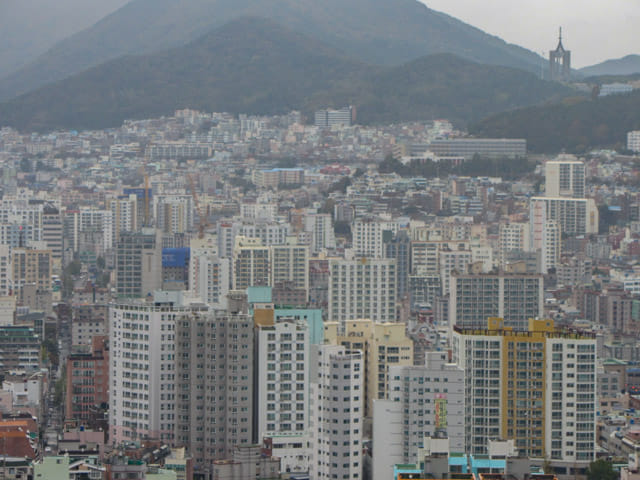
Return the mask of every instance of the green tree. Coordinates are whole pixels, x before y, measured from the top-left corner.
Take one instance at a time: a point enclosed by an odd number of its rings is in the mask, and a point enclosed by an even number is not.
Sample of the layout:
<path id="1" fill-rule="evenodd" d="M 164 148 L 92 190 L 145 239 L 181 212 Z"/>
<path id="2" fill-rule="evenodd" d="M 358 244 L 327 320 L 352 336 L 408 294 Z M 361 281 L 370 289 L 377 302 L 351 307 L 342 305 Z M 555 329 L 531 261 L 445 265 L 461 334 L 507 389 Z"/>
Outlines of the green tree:
<path id="1" fill-rule="evenodd" d="M 96 265 L 98 269 L 102 270 L 104 269 L 106 264 L 105 261 L 104 257 L 100 256 L 96 258 Z"/>
<path id="2" fill-rule="evenodd" d="M 619 478 L 619 474 L 614 470 L 611 462 L 603 459 L 598 459 L 597 461 L 591 462 L 587 470 L 587 480 L 616 480 Z"/>

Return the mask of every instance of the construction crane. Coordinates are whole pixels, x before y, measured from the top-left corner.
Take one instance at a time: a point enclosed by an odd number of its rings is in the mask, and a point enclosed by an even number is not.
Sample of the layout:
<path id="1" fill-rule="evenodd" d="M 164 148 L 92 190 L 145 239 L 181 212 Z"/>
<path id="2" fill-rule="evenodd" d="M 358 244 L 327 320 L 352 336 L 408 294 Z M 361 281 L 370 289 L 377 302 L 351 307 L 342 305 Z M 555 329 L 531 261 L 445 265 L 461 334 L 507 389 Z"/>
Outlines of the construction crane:
<path id="1" fill-rule="evenodd" d="M 204 237 L 205 228 L 209 226 L 208 217 L 207 213 L 201 207 L 197 193 L 194 180 L 192 174 L 186 174 L 189 182 L 191 193 L 193 197 L 195 206 L 198 213 L 198 238 L 201 239 Z"/>

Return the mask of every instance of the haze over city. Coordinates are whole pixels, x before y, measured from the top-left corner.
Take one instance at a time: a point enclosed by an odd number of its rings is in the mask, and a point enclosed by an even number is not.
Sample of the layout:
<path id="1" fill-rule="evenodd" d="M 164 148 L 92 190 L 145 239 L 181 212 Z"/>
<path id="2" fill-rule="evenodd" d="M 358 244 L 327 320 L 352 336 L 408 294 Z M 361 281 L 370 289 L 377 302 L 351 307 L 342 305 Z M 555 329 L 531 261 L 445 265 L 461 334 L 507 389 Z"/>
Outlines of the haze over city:
<path id="1" fill-rule="evenodd" d="M 391 0 L 59 0 L 0 1 L 0 479 L 17 480 L 640 480 L 640 48 L 634 31 L 639 22 L 636 2 L 487 2 Z"/>

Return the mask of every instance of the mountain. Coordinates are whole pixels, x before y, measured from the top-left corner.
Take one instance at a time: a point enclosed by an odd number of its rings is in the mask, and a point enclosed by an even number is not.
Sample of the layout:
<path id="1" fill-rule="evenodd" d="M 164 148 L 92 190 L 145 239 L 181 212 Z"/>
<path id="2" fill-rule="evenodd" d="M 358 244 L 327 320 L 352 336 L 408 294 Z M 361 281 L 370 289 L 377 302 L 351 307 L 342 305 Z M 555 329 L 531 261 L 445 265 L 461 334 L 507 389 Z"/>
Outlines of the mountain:
<path id="1" fill-rule="evenodd" d="M 535 53 L 507 43 L 447 15 L 431 10 L 417 0 L 133 0 L 92 27 L 62 41 L 29 65 L 0 81 L 0 100 L 10 98 L 124 55 L 150 53 L 184 45 L 212 30 L 242 16 L 256 16 L 270 18 L 291 29 L 333 46 L 364 62 L 383 65 L 397 65 L 426 55 L 438 53 L 451 53 L 476 62 L 509 66 L 535 72 L 539 70 L 540 59 Z"/>
<path id="2" fill-rule="evenodd" d="M 598 64 L 580 69 L 579 72 L 585 76 L 603 76 L 630 75 L 640 73 L 640 55 L 629 55 L 622 58 L 609 60 Z"/>
<path id="3" fill-rule="evenodd" d="M 640 129 L 640 90 L 627 95 L 616 95 L 593 99 L 583 98 L 566 99 L 562 102 L 552 105 L 531 107 L 494 115 L 470 127 L 470 133 L 481 136 L 512 138 L 527 138 L 529 150 L 538 153 L 554 153 L 563 150 L 574 153 L 582 153 L 591 149 L 609 147 L 624 148 L 627 132 Z"/>
<path id="4" fill-rule="evenodd" d="M 53 8 L 51 0 L 1 0 L 0 5 L 0 77 L 5 76 L 32 61 L 52 47 L 58 42 L 69 36 L 87 28 L 125 4 L 130 0 L 104 0 L 88 2 L 87 0 L 57 0 Z"/>
<path id="5" fill-rule="evenodd" d="M 446 117 L 460 124 L 495 112 L 538 103 L 567 94 L 567 89 L 559 84 L 539 80 L 535 75 L 516 69 L 478 64 L 447 54 L 430 56 L 396 67 L 371 66 L 350 58 L 334 48 L 262 18 L 243 17 L 209 33 L 188 45 L 154 54 L 117 59 L 19 97 L 0 105 L 0 123 L 23 129 L 45 130 L 56 128 L 102 128 L 119 125 L 127 118 L 146 118 L 169 114 L 180 108 L 194 108 L 206 111 L 227 111 L 233 113 L 274 114 L 299 109 L 310 115 L 318 107 L 353 104 L 358 107 L 360 121 L 364 123 L 427 119 Z"/>

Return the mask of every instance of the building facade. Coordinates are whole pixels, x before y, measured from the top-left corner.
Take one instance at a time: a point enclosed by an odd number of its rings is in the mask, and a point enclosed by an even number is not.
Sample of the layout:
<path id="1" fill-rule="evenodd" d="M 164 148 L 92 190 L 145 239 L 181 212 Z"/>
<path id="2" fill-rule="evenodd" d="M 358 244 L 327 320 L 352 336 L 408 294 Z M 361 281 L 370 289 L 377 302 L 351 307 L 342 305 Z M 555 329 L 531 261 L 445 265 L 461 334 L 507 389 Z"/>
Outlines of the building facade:
<path id="1" fill-rule="evenodd" d="M 314 345 L 311 347 L 310 426 L 312 437 L 309 476 L 316 480 L 329 480 L 337 478 L 360 479 L 363 465 L 362 447 L 363 372 L 364 368 L 363 355 L 360 351 L 349 351 L 345 347 L 336 345 Z"/>
<path id="2" fill-rule="evenodd" d="M 329 263 L 330 272 L 329 285 L 329 320 L 339 322 L 343 327 L 348 320 L 369 319 L 378 322 L 394 322 L 396 318 L 396 270 L 395 259 L 370 259 L 364 258 L 356 260 L 332 259 Z"/>
<path id="3" fill-rule="evenodd" d="M 453 336 L 453 358 L 465 371 L 466 421 L 466 451 L 472 455 L 487 454 L 488 441 L 494 439 L 513 439 L 519 452 L 529 457 L 588 464 L 595 458 L 595 427 L 596 401 L 595 352 L 596 344 L 595 335 L 557 330 L 551 320 L 531 320 L 527 331 L 516 331 L 504 326 L 502 319 L 490 318 L 486 328 L 455 328 Z"/>

